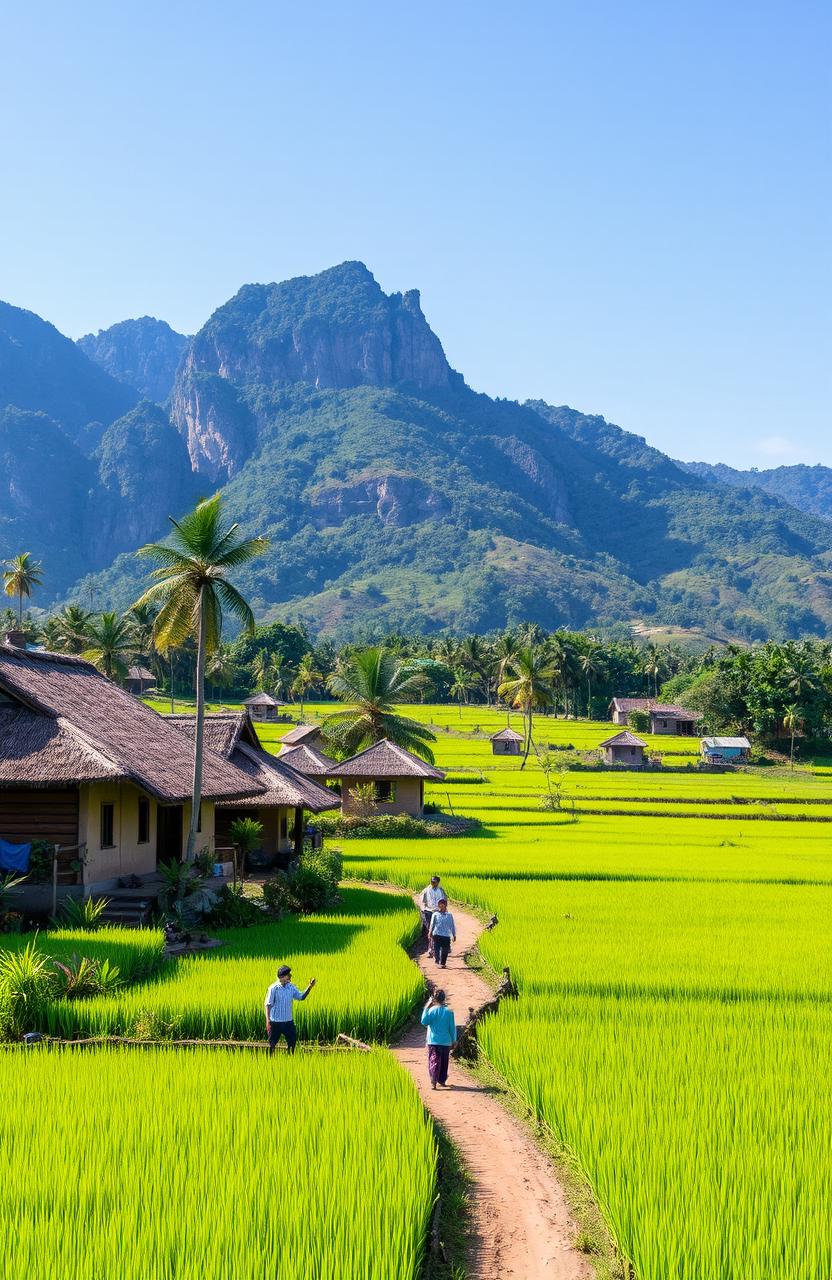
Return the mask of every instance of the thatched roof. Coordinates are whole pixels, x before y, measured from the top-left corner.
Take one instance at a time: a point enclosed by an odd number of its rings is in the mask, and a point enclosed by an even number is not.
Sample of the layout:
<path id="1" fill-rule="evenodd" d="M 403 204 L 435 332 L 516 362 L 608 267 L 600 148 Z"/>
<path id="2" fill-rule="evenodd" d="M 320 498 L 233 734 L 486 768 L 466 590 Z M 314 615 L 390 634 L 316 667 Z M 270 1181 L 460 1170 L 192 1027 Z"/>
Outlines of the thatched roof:
<path id="1" fill-rule="evenodd" d="M 508 741 L 523 742 L 523 736 L 509 727 L 507 727 L 491 735 L 490 741 Z"/>
<path id="2" fill-rule="evenodd" d="M 628 730 L 625 730 L 605 740 L 598 745 L 602 748 L 611 747 L 635 747 L 646 748 L 646 743 Z"/>
<path id="3" fill-rule="evenodd" d="M 244 705 L 248 707 L 278 707 L 281 705 L 275 697 L 263 691 L 252 696 L 245 700 Z"/>
<path id="4" fill-rule="evenodd" d="M 338 778 L 394 779 L 412 777 L 443 780 L 445 773 L 388 740 L 384 740 L 374 744 L 346 760 L 335 764 L 331 776 Z"/>
<path id="5" fill-rule="evenodd" d="M 331 777 L 338 766 L 336 761 L 322 753 L 313 745 L 302 743 L 294 747 L 282 748 L 278 755 L 278 759 L 295 770 L 309 777 Z"/>
<path id="6" fill-rule="evenodd" d="M 282 736 L 281 741 L 283 745 L 288 746 L 298 745 L 302 742 L 311 740 L 320 735 L 321 730 L 319 725 L 300 724 Z"/>
<path id="7" fill-rule="evenodd" d="M 7 785 L 69 786 L 99 778 L 117 778 L 131 781 L 164 803 L 182 802 L 191 795 L 193 766 L 191 745 L 182 731 L 113 683 L 80 657 L 25 650 L 0 644 L 0 689 L 29 712 L 27 718 L 6 723 L 3 739 L 2 784 Z M 203 794 L 206 799 L 232 799 L 252 790 L 251 779 L 209 748 L 204 759 Z"/>
<path id="8" fill-rule="evenodd" d="M 252 808 L 301 807 L 316 812 L 336 807 L 340 800 L 332 792 L 290 766 L 282 759 L 263 750 L 247 712 L 208 714 L 204 722 L 205 742 L 245 773 L 262 789 L 262 793 L 230 802 L 222 801 L 222 807 Z M 180 714 L 166 718 L 177 721 L 182 730 L 192 738 L 195 730 L 194 715 Z"/>
<path id="9" fill-rule="evenodd" d="M 148 681 L 155 682 L 156 678 L 154 674 L 147 668 L 143 666 L 131 666 L 128 670 L 127 677 L 129 680 L 146 682 Z"/>

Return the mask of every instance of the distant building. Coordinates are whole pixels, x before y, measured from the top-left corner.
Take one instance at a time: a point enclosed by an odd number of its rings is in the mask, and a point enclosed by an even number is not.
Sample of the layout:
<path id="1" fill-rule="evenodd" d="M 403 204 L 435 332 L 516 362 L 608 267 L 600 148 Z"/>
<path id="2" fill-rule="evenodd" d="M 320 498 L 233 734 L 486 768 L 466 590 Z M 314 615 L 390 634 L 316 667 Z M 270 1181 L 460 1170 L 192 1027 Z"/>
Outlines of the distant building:
<path id="1" fill-rule="evenodd" d="M 305 743 L 310 745 L 317 744 L 321 737 L 321 729 L 319 725 L 299 724 L 281 737 L 281 747 L 290 747 Z"/>
<path id="2" fill-rule="evenodd" d="M 701 740 L 700 748 L 703 759 L 709 763 L 742 763 L 749 759 L 751 748 L 751 743 L 745 736 L 738 737 L 706 737 Z"/>
<path id="3" fill-rule="evenodd" d="M 124 685 L 127 691 L 140 698 L 156 686 L 156 679 L 152 672 L 143 666 L 130 666 Z"/>
<path id="4" fill-rule="evenodd" d="M 443 771 L 429 764 L 402 748 L 385 739 L 369 747 L 344 761 L 336 763 L 330 776 L 341 783 L 341 810 L 346 815 L 360 813 L 365 802 L 355 791 L 356 785 L 371 784 L 373 791 L 371 802 L 376 812 L 384 814 L 408 814 L 419 817 L 424 811 L 424 783 L 425 779 L 442 780 L 445 776 Z"/>
<path id="5" fill-rule="evenodd" d="M 501 755 L 505 754 L 520 755 L 523 741 L 523 736 L 511 728 L 507 727 L 492 735 L 490 739 L 492 746 L 492 754 Z"/>
<path id="6" fill-rule="evenodd" d="M 599 744 L 604 764 L 634 768 L 642 768 L 645 764 L 645 756 L 646 744 L 629 731 L 624 730 Z"/>
<path id="7" fill-rule="evenodd" d="M 614 697 L 609 707 L 609 716 L 613 723 L 620 725 L 629 724 L 629 716 L 632 711 L 644 711 L 650 716 L 650 733 L 655 734 L 668 734 L 684 736 L 694 736 L 698 722 L 702 718 L 701 713 L 675 705 L 661 704 L 654 699 L 637 697 Z"/>
<path id="8" fill-rule="evenodd" d="M 296 746 L 282 746 L 277 759 L 290 766 L 294 770 L 310 778 L 324 779 L 332 776 L 333 771 L 337 766 L 337 762 L 323 753 L 314 745 L 308 742 L 303 742 Z"/>
<path id="9" fill-rule="evenodd" d="M 245 700 L 244 704 L 252 721 L 260 722 L 277 721 L 279 716 L 279 701 L 268 693 L 261 692 Z"/>

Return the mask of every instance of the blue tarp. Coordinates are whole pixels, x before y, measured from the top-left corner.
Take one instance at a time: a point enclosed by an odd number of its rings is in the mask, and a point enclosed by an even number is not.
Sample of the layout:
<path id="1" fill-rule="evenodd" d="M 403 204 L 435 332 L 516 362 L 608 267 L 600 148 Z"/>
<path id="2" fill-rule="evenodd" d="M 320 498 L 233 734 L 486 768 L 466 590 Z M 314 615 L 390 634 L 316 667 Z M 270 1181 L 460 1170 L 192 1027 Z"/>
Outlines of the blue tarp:
<path id="1" fill-rule="evenodd" d="M 31 843 L 16 844 L 0 839 L 0 870 L 10 871 L 27 872 L 29 868 L 29 861 L 31 850 Z"/>

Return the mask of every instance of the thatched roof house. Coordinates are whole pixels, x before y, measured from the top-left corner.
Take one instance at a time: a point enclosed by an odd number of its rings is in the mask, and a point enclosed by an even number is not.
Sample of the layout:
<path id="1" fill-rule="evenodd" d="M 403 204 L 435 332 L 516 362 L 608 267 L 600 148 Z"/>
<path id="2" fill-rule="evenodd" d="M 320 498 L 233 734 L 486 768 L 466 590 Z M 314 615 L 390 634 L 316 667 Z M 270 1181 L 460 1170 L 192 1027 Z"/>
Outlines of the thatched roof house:
<path id="1" fill-rule="evenodd" d="M 205 743 L 252 779 L 252 789 L 260 787 L 260 794 L 217 804 L 215 820 L 217 844 L 231 844 L 230 828 L 233 821 L 242 816 L 253 816 L 264 825 L 262 851 L 271 856 L 299 850 L 303 832 L 303 810 L 318 813 L 338 806 L 337 796 L 283 759 L 264 751 L 247 712 L 207 715 L 204 722 Z M 192 740 L 195 729 L 195 718 L 192 714 L 165 717 L 177 723 Z"/>
<path id="2" fill-rule="evenodd" d="M 424 780 L 442 780 L 446 776 L 444 772 L 388 740 L 383 739 L 344 761 L 336 763 L 331 775 L 341 783 L 341 810 L 344 814 L 359 812 L 368 804 L 356 791 L 355 787 L 370 783 L 373 789 L 371 804 L 379 811 L 390 814 L 407 813 L 417 816 L 424 812 Z"/>
<path id="3" fill-rule="evenodd" d="M 253 721 L 276 721 L 278 718 L 280 705 L 277 699 L 265 692 L 261 692 L 246 699 L 244 705 Z"/>
<path id="4" fill-rule="evenodd" d="M 304 742 L 294 747 L 282 747 L 278 755 L 278 759 L 288 765 L 293 769 L 311 778 L 327 778 L 333 775 L 333 769 L 337 767 L 337 762 L 309 743 Z"/>
<path id="5" fill-rule="evenodd" d="M 140 665 L 134 665 L 129 668 L 124 683 L 125 688 L 136 696 L 141 696 L 156 685 L 156 676 L 147 668 Z"/>
<path id="6" fill-rule="evenodd" d="M 178 725 L 164 719 L 80 658 L 0 644 L 0 839 L 25 845 L 40 839 L 72 851 L 66 862 L 83 860 L 82 883 L 106 888 L 121 876 L 154 872 L 158 861 L 178 857 L 189 825 L 193 764 L 191 742 Z M 228 802 L 263 792 L 263 785 L 209 746 L 205 753 L 199 839 L 206 848 L 214 847 L 214 807 L 218 801 Z"/>
<path id="7" fill-rule="evenodd" d="M 645 760 L 646 743 L 631 732 L 625 730 L 605 740 L 598 745 L 602 754 L 602 758 L 606 764 L 635 768 L 643 767 Z"/>
<path id="8" fill-rule="evenodd" d="M 493 755 L 506 754 L 516 755 L 520 754 L 523 741 L 523 736 L 510 727 L 507 727 L 490 736 Z"/>

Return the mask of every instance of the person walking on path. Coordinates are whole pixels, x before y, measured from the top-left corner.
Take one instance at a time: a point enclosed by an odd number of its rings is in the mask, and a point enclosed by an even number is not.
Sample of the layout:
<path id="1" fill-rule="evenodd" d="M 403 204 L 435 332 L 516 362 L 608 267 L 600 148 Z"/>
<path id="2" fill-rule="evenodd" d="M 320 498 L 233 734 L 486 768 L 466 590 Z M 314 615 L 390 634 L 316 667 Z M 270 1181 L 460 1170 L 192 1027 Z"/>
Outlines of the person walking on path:
<path id="1" fill-rule="evenodd" d="M 431 918 L 441 899 L 446 895 L 441 887 L 439 875 L 433 875 L 429 883 L 422 892 L 421 898 L 423 925 L 425 934 L 429 939 L 429 935 Z M 433 955 L 431 945 L 429 940 L 429 954 Z"/>
<path id="2" fill-rule="evenodd" d="M 264 1003 L 269 1050 L 269 1055 L 273 1054 L 281 1036 L 285 1036 L 288 1052 L 294 1054 L 297 1034 L 293 1016 L 293 1002 L 305 1000 L 316 983 L 316 979 L 312 978 L 302 993 L 291 981 L 291 968 L 287 965 L 281 965 L 277 972 L 277 981 L 268 988 Z"/>
<path id="3" fill-rule="evenodd" d="M 439 901 L 437 909 L 432 915 L 428 934 L 429 947 L 432 951 L 435 961 L 440 967 L 445 968 L 451 945 L 451 940 L 456 941 L 456 933 L 453 915 L 447 909 L 447 900 L 443 894 Z"/>
<path id="4" fill-rule="evenodd" d="M 451 1048 L 457 1039 L 457 1031 L 453 1011 L 446 1006 L 446 992 L 438 988 L 425 1005 L 420 1022 L 427 1028 L 428 1070 L 432 1088 L 436 1090 L 437 1084 L 446 1087 Z"/>

